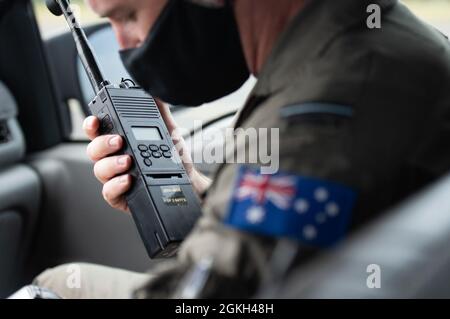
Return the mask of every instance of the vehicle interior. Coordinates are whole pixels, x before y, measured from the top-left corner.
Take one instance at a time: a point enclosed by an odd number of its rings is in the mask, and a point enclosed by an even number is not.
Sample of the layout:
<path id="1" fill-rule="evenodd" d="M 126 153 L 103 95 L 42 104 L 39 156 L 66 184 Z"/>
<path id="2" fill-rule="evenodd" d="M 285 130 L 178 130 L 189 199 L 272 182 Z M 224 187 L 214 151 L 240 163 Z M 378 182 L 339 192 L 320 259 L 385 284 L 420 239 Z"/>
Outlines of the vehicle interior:
<path id="1" fill-rule="evenodd" d="M 87 140 L 81 130 L 81 122 L 89 112 L 87 105 L 94 94 L 76 54 L 76 47 L 70 34 L 65 30 L 50 36 L 43 36 L 37 19 L 38 1 L 22 0 L 0 0 L 0 298 L 4 298 L 21 287 L 30 283 L 35 276 L 47 268 L 70 262 L 89 262 L 142 272 L 148 268 L 149 259 L 131 217 L 109 207 L 101 195 L 101 186 L 92 173 L 93 165 L 86 155 Z M 299 278 L 308 278 L 302 285 L 284 286 L 277 296 L 314 298 L 319 297 L 405 297 L 405 292 L 412 297 L 450 297 L 450 286 L 446 284 L 450 278 L 450 252 L 446 249 L 450 236 L 450 175 L 402 203 L 350 238 L 343 245 L 309 264 L 297 274 Z M 202 119 L 204 135 L 229 126 L 256 80 L 251 78 L 240 90 L 225 98 L 197 108 L 172 107 L 174 116 L 180 126 L 187 129 L 184 135 L 188 142 L 195 140 L 197 131 L 196 120 Z M 84 27 L 108 79 L 115 84 L 128 76 L 119 59 L 118 46 L 108 22 L 101 21 Z M 372 259 L 386 267 L 385 277 L 394 278 L 388 288 L 381 290 L 369 290 L 348 283 L 357 276 L 366 278 L 367 272 L 351 272 L 355 266 L 373 263 Z M 215 165 L 203 163 L 198 168 L 207 175 L 212 174 Z M 193 147 L 193 153 L 203 150 Z"/>

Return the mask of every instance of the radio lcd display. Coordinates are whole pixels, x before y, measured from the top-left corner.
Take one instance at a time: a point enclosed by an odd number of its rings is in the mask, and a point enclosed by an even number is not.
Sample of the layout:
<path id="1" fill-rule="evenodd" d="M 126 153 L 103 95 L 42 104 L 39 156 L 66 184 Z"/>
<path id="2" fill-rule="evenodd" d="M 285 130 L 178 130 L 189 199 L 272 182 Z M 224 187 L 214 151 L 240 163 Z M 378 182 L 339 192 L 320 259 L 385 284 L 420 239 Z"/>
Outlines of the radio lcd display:
<path id="1" fill-rule="evenodd" d="M 135 138 L 139 141 L 149 141 L 162 140 L 162 137 L 160 132 L 158 128 L 156 127 L 132 127 L 132 131 Z"/>

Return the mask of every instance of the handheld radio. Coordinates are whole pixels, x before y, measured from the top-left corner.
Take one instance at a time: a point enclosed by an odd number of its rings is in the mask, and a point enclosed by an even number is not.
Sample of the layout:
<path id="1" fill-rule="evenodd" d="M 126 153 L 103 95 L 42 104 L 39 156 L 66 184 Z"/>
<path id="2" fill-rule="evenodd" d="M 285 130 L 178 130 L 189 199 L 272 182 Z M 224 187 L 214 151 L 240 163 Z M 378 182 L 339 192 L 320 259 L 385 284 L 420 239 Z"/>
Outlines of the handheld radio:
<path id="1" fill-rule="evenodd" d="M 94 90 L 97 95 L 89 105 L 92 114 L 98 117 L 100 121 L 100 134 L 118 134 L 124 139 L 125 143 L 122 153 L 130 155 L 133 159 L 133 166 L 130 172 L 134 179 L 133 186 L 126 195 L 127 202 L 137 227 L 148 253 L 151 258 L 162 257 L 169 257 L 175 254 L 180 243 L 190 231 L 201 213 L 199 201 L 193 189 L 154 99 L 140 88 L 130 85 L 125 81 L 116 87 L 104 79 L 92 49 L 83 30 L 79 25 L 72 11 L 68 0 L 46 0 L 47 8 L 57 16 L 64 15 L 69 25 L 76 44 L 79 56 Z"/>

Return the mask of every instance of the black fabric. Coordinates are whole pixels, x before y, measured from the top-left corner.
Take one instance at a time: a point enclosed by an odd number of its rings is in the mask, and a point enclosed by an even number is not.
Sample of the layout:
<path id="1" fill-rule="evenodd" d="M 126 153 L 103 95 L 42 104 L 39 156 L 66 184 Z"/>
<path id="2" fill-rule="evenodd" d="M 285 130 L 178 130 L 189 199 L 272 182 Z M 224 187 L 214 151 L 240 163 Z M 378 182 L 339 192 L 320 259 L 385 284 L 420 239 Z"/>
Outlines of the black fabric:
<path id="1" fill-rule="evenodd" d="M 13 1 L 9 0 L 0 0 L 0 19 L 2 18 L 3 14 L 7 11 L 8 7 L 11 3 Z"/>
<path id="2" fill-rule="evenodd" d="M 231 93 L 239 88 L 249 78 L 249 72 L 246 64 L 232 7 L 228 4 L 220 8 L 203 7 L 186 1 L 176 0 L 171 0 L 158 19 L 149 34 L 144 44 L 140 48 L 126 50 L 121 52 L 121 57 L 127 70 L 144 89 L 154 96 L 174 105 L 183 105 L 194 106 L 212 101 Z"/>

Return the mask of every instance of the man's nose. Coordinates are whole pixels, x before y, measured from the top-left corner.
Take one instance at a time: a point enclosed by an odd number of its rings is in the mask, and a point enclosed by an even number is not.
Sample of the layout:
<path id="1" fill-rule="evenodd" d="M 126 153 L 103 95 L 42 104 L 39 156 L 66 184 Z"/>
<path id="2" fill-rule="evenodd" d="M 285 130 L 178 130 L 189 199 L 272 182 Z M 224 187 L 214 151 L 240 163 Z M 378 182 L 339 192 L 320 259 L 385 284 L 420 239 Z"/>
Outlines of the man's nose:
<path id="1" fill-rule="evenodd" d="M 144 41 L 140 37 L 138 33 L 133 31 L 131 28 L 129 28 L 118 26 L 113 26 L 114 32 L 115 32 L 118 43 L 121 49 L 127 49 L 139 47 L 142 43 Z"/>

